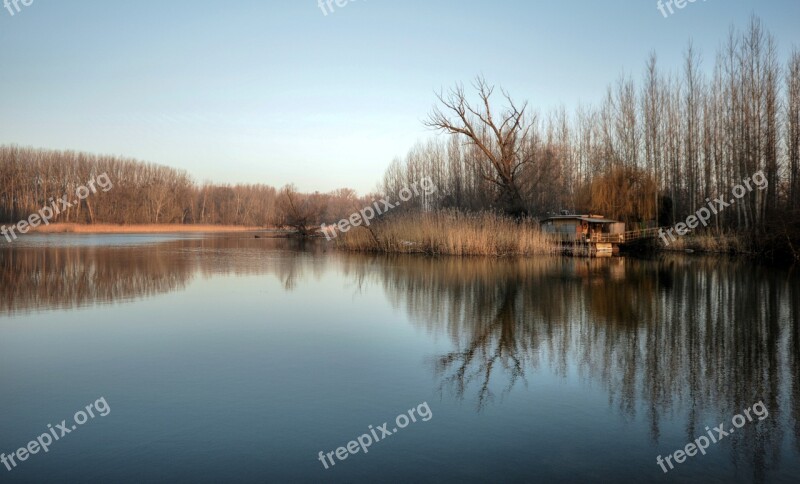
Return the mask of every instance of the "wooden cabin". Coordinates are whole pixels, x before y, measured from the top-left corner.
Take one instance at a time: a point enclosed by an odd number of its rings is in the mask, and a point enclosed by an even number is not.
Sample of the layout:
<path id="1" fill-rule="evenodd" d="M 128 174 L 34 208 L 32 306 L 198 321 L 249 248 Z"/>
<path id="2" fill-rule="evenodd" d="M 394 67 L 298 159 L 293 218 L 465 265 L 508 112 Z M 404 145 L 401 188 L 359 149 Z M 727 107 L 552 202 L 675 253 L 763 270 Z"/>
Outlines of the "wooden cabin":
<path id="1" fill-rule="evenodd" d="M 558 237 L 563 244 L 573 246 L 584 245 L 592 252 L 616 252 L 620 243 L 625 243 L 625 223 L 605 218 L 600 215 L 563 215 L 546 218 L 541 221 L 542 231 L 547 234 L 552 234 Z"/>

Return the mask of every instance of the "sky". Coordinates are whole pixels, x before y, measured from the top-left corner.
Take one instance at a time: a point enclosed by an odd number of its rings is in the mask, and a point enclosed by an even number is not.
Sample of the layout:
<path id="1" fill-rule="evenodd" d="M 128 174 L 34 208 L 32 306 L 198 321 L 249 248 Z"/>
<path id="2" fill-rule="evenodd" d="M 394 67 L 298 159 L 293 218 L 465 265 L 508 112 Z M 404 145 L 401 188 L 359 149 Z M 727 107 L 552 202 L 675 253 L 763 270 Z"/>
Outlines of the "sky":
<path id="1" fill-rule="evenodd" d="M 662 69 L 677 69 L 690 38 L 709 68 L 730 27 L 745 28 L 752 13 L 758 15 L 779 43 L 782 62 L 793 46 L 800 47 L 800 0 L 697 0 L 665 18 L 654 0 L 351 0 L 324 13 L 317 0 L 138 0 L 35 0 L 28 6 L 0 8 L 0 143 L 124 156 L 188 170 L 197 182 L 295 184 L 303 191 L 327 191 L 348 186 L 363 194 L 374 189 L 391 160 L 403 156 L 416 143 L 438 135 L 422 125 L 435 102 L 435 91 L 482 76 L 543 111 L 563 105 L 569 110 L 580 104 L 598 104 L 607 86 L 624 73 L 640 79 L 649 52 L 656 51 Z"/>

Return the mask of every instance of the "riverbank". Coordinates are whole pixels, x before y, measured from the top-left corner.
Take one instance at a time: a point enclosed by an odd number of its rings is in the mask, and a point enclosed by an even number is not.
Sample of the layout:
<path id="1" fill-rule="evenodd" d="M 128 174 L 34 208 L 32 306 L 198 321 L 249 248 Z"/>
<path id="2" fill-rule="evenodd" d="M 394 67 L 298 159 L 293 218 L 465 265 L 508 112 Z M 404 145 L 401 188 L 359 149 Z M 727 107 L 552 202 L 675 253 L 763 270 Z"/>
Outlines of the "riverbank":
<path id="1" fill-rule="evenodd" d="M 670 252 L 694 252 L 716 254 L 748 254 L 753 252 L 743 237 L 727 233 L 720 234 L 711 234 L 689 235 L 678 238 L 665 247 L 659 243 L 660 250 Z"/>
<path id="2" fill-rule="evenodd" d="M 672 243 L 667 247 L 659 246 L 660 250 L 669 251 L 705 253 L 710 254 L 723 254 L 739 256 L 748 256 L 763 260 L 800 262 L 800 241 L 796 235 L 792 237 L 787 231 L 783 233 L 771 233 L 760 237 L 755 240 L 751 237 L 730 232 L 718 234 L 701 234 L 682 237 Z"/>
<path id="3" fill-rule="evenodd" d="M 53 224 L 38 227 L 31 232 L 40 233 L 68 233 L 91 234 L 145 234 L 168 233 L 218 233 L 241 232 L 262 232 L 269 229 L 261 227 L 249 227 L 226 225 L 195 225 L 173 224 L 138 224 L 128 225 L 106 224 L 80 224 L 67 223 L 63 224 Z"/>
<path id="4" fill-rule="evenodd" d="M 379 221 L 368 227 L 356 227 L 336 238 L 337 247 L 346 251 L 403 254 L 413 253 L 435 255 L 504 257 L 509 256 L 526 256 L 563 253 L 564 249 L 558 241 L 543 233 L 538 223 L 534 220 L 519 223 L 511 218 L 488 212 L 470 214 L 449 210 L 435 212 L 399 214 Z M 640 246 L 640 250 L 672 252 L 738 255 L 778 261 L 800 261 L 798 250 L 800 242 L 785 234 L 761 237 L 758 243 L 754 243 L 747 236 L 728 231 L 719 233 L 690 234 L 679 238 L 666 247 L 656 238 Z"/>

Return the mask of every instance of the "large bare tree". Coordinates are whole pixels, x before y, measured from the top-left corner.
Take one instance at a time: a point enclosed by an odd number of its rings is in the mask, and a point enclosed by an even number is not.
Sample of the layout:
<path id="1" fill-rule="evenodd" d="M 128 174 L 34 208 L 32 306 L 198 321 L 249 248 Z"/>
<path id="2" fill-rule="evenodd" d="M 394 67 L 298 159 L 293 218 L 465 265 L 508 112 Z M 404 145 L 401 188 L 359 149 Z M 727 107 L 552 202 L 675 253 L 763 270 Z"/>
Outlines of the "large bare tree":
<path id="1" fill-rule="evenodd" d="M 430 127 L 452 135 L 462 136 L 471 144 L 476 146 L 485 159 L 486 163 L 479 163 L 477 167 L 482 178 L 496 187 L 496 201 L 501 208 L 508 213 L 517 216 L 525 215 L 528 211 L 523 198 L 520 176 L 525 166 L 533 162 L 533 152 L 525 145 L 533 123 L 526 114 L 527 102 L 518 107 L 505 90 L 501 90 L 506 103 L 496 118 L 492 105 L 492 96 L 496 87 L 488 85 L 483 77 L 477 77 L 473 85 L 477 93 L 478 101 L 474 104 L 468 101 L 463 85 L 458 85 L 450 89 L 447 94 L 440 92 L 437 97 L 441 105 L 434 108 L 425 124 Z"/>

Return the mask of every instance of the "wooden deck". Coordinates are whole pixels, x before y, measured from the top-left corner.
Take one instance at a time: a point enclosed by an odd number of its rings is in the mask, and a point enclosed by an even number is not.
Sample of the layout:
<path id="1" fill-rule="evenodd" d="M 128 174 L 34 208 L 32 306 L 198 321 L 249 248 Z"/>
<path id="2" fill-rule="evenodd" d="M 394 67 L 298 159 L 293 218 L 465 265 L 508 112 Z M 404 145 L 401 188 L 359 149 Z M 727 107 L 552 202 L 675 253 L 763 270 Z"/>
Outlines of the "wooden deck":
<path id="1" fill-rule="evenodd" d="M 633 241 L 657 237 L 659 233 L 660 228 L 652 228 L 629 231 L 619 234 L 602 234 L 593 236 L 591 239 L 587 239 L 586 242 L 591 243 L 600 243 L 625 244 Z"/>

